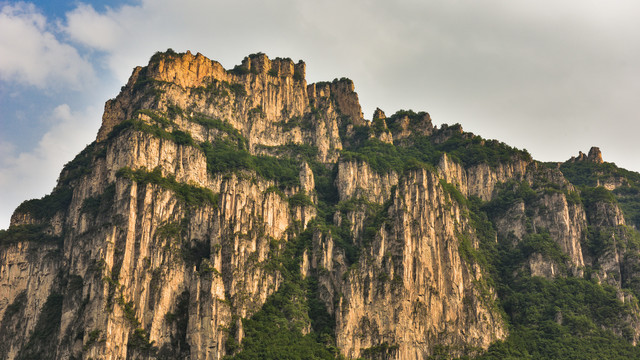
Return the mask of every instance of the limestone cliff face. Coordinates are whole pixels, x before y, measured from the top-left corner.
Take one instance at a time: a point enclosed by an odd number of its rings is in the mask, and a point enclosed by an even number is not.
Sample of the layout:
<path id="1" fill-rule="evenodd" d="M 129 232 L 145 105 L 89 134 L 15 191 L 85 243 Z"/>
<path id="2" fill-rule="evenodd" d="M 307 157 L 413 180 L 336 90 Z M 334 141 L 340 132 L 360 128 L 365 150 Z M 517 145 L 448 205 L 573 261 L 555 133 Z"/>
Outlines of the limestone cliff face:
<path id="1" fill-rule="evenodd" d="M 428 114 L 403 111 L 388 117 L 379 109 L 371 122 L 364 119 L 353 82 L 347 79 L 307 85 L 305 63 L 253 54 L 231 71 L 199 54 L 156 53 L 146 67 L 137 67 L 119 95 L 107 102 L 97 139 L 64 168 L 54 191 L 43 199 L 26 201 L 13 213 L 11 228 L 0 234 L 0 359 L 219 359 L 243 350 L 247 321 L 292 280 L 291 269 L 300 269 L 300 277 L 318 286 L 298 300 L 301 309 L 308 309 L 311 295 L 325 308 L 331 332 L 324 344 L 348 358 L 424 359 L 443 349 L 456 356 L 477 354 L 509 334 L 490 275 L 480 256 L 481 240 L 470 198 L 491 208 L 496 233 L 486 242 L 509 241 L 516 247 L 538 234 L 555 243 L 563 256 L 554 258 L 539 252 L 530 253 L 525 265 L 531 274 L 549 277 L 584 274 L 586 268 L 599 281 L 628 289 L 638 285 L 640 261 L 618 205 L 604 201 L 581 203 L 572 196 L 578 192 L 559 172 L 521 156 L 508 156 L 498 161 L 463 161 L 439 147 L 454 137 L 467 146 L 486 145 L 457 126 L 434 128 Z M 420 142 L 430 155 L 407 165 L 397 148 Z M 586 239 L 596 230 L 611 246 L 596 252 Z M 503 202 L 504 192 L 526 189 L 523 201 Z M 286 319 L 302 322 L 301 333 L 314 331 L 310 315 Z M 637 341 L 640 327 L 636 311 L 624 323 L 633 325 L 633 340 Z M 602 160 L 595 151 L 588 158 Z"/>
<path id="2" fill-rule="evenodd" d="M 443 191 L 437 176 L 424 170 L 407 175 L 397 186 L 386 214 L 390 219 L 381 225 L 358 266 L 348 271 L 337 302 L 337 322 L 336 326 L 337 344 L 348 357 L 360 357 L 383 343 L 396 344 L 387 355 L 395 359 L 426 358 L 432 351 L 435 344 L 463 349 L 467 347 L 485 347 L 492 342 L 505 336 L 504 320 L 491 310 L 495 296 L 490 288 L 482 288 L 483 276 L 479 267 L 464 257 L 458 249 L 463 237 L 476 249 L 478 245 L 459 205 Z"/>
<path id="3" fill-rule="evenodd" d="M 0 291 L 2 295 L 0 302 L 0 345 L 0 352 L 7 358 L 15 358 L 26 345 L 30 335 L 38 324 L 38 318 L 31 315 L 41 313 L 50 295 L 58 290 L 58 273 L 64 263 L 59 255 L 59 244 L 51 244 L 41 245 L 28 242 L 21 242 L 9 247 L 4 247 L 0 253 Z"/>
<path id="4" fill-rule="evenodd" d="M 136 131 L 107 144 L 105 158 L 96 162 L 90 173 L 77 181 L 63 227 L 65 241 L 55 261 L 29 263 L 15 254 L 31 254 L 25 247 L 31 243 L 20 243 L 4 251 L 3 281 L 10 290 L 5 302 L 12 305 L 21 292 L 26 291 L 29 302 L 22 305 L 25 312 L 36 315 L 51 291 L 70 294 L 76 291 L 77 300 L 66 296 L 62 304 L 57 357 L 64 358 L 81 353 L 86 357 L 119 359 L 135 356 L 145 348 L 126 345 L 150 338 L 162 354 L 206 359 L 222 357 L 233 317 L 246 317 L 256 312 L 270 294 L 277 289 L 281 276 L 261 266 L 269 259 L 270 239 L 287 240 L 286 229 L 295 221 L 306 223 L 311 215 L 305 209 L 293 211 L 281 196 L 266 190 L 274 184 L 266 181 L 253 181 L 245 176 L 212 177 L 207 175 L 205 158 L 192 149 Z M 159 168 L 163 177 L 174 176 L 179 183 L 218 189 L 216 201 L 195 207 L 176 197 L 175 192 L 154 184 L 146 184 L 115 176 L 115 168 Z M 95 215 L 85 209 L 86 199 L 103 197 L 108 188 L 111 205 Z M 58 271 L 75 282 L 55 288 Z M 46 261 L 48 248 L 38 250 Z M 35 325 L 26 323 L 23 332 Z M 144 329 L 143 335 L 130 330 Z M 240 323 L 237 336 L 242 337 Z M 9 348 L 6 356 L 16 352 Z M 174 324 L 182 322 L 182 328 Z"/>
<path id="5" fill-rule="evenodd" d="M 452 184 L 456 184 L 461 192 L 466 196 L 476 196 L 486 201 L 490 200 L 493 198 L 496 185 L 512 180 L 523 180 L 527 172 L 529 162 L 521 159 L 515 159 L 507 163 L 501 163 L 496 166 L 491 166 L 483 163 L 471 166 L 466 168 L 462 165 L 451 160 L 445 152 L 438 163 L 437 168 L 444 180 Z"/>
<path id="6" fill-rule="evenodd" d="M 500 236 L 511 237 L 516 244 L 531 234 L 547 234 L 558 246 L 561 252 L 567 256 L 566 263 L 569 274 L 581 276 L 585 265 L 582 246 L 587 236 L 587 220 L 584 208 L 581 204 L 570 198 L 570 194 L 577 194 L 577 190 L 563 178 L 558 171 L 544 168 L 534 163 L 529 167 L 522 184 L 532 191 L 528 201 L 519 201 L 495 221 Z M 536 254 L 528 261 L 532 276 L 554 277 L 562 274 L 557 263 Z"/>
<path id="7" fill-rule="evenodd" d="M 338 172 L 336 182 L 341 202 L 354 198 L 365 198 L 369 201 L 381 204 L 386 200 L 390 198 L 392 188 L 398 184 L 398 175 L 394 172 L 383 174 L 376 173 L 366 162 L 348 161 L 350 162 L 340 162 L 338 165 Z"/>

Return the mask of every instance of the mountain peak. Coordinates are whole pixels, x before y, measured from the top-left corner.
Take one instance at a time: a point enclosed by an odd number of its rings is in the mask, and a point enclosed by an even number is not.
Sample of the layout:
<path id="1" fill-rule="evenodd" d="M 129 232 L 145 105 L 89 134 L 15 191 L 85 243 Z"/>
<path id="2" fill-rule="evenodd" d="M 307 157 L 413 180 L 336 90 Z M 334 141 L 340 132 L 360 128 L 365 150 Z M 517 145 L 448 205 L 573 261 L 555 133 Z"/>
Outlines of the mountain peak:
<path id="1" fill-rule="evenodd" d="M 570 162 L 580 162 L 584 161 L 589 162 L 596 163 L 600 164 L 604 162 L 603 159 L 601 151 L 599 148 L 594 146 L 590 148 L 588 155 L 580 151 L 577 157 L 571 157 Z"/>

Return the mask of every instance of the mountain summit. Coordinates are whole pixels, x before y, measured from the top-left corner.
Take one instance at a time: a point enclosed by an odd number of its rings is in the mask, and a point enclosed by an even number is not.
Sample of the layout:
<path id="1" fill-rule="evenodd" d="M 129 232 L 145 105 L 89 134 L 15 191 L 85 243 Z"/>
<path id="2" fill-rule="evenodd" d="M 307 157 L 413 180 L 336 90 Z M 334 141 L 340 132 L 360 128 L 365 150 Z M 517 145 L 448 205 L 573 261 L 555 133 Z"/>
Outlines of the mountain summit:
<path id="1" fill-rule="evenodd" d="M 461 125 L 434 126 L 428 113 L 403 110 L 389 116 L 377 108 L 371 121 L 364 119 L 353 82 L 345 78 L 307 85 L 305 63 L 258 54 L 250 55 L 231 71 L 200 54 L 155 53 L 146 67 L 137 67 L 117 98 L 107 101 L 98 138 L 64 167 L 52 194 L 22 203 L 12 216 L 10 229 L 0 233 L 0 359 L 245 359 L 320 358 L 415 359 L 465 357 L 487 358 L 556 358 L 594 356 L 629 358 L 640 355 L 635 345 L 640 337 L 640 233 L 640 175 L 604 162 L 598 148 L 562 164 L 537 162 L 525 151 L 463 131 Z"/>

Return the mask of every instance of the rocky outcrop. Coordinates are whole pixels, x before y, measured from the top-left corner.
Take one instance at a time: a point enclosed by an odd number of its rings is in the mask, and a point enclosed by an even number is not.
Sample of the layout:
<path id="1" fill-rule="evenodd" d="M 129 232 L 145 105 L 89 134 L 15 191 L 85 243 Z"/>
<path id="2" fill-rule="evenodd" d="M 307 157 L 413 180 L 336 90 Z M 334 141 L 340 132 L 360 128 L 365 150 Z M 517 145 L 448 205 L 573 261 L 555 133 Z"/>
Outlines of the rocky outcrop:
<path id="1" fill-rule="evenodd" d="M 341 161 L 338 165 L 338 171 L 336 181 L 340 201 L 344 201 L 355 198 L 364 198 L 370 201 L 381 204 L 389 198 L 393 188 L 398 182 L 399 177 L 397 173 L 393 172 L 382 174 L 375 172 L 366 162 L 354 161 Z"/>
<path id="2" fill-rule="evenodd" d="M 437 166 L 439 176 L 449 183 L 456 184 L 459 190 L 466 196 L 476 196 L 485 201 L 491 200 L 495 194 L 495 189 L 496 185 L 512 180 L 521 180 L 525 178 L 529 162 L 519 159 L 514 159 L 514 161 L 507 163 L 501 163 L 497 166 L 493 167 L 483 163 L 466 168 L 459 163 L 452 161 L 450 157 L 444 153 L 440 159 Z"/>
<path id="3" fill-rule="evenodd" d="M 567 258 L 563 260 L 546 257 L 539 253 L 532 254 L 528 260 L 528 266 L 533 276 L 552 277 L 569 274 L 582 277 L 585 264 L 582 246 L 587 236 L 587 218 L 582 204 L 576 203 L 574 199 L 569 197 L 570 193 L 577 196 L 577 190 L 559 175 L 559 171 L 535 166 L 530 166 L 523 182 L 514 184 L 512 188 L 502 189 L 502 191 L 527 192 L 526 198 L 519 200 L 495 219 L 496 229 L 501 237 L 508 239 L 517 244 L 532 234 L 544 235 L 557 244 L 559 250 Z M 567 271 L 562 270 L 566 265 Z"/>
<path id="4" fill-rule="evenodd" d="M 494 168 L 486 164 L 479 164 L 467 170 L 467 186 L 469 194 L 477 196 L 483 200 L 487 201 L 492 199 L 496 185 L 507 181 L 511 179 L 521 179 L 527 171 L 528 162 L 521 160 L 517 160 L 507 163 L 502 163 Z"/>
<path id="5" fill-rule="evenodd" d="M 604 162 L 603 159 L 602 154 L 599 148 L 597 147 L 591 147 L 590 151 L 589 151 L 588 155 L 583 153 L 584 152 L 580 151 L 577 157 L 573 157 L 568 161 L 575 162 L 581 162 L 583 161 L 601 164 Z"/>
<path id="6" fill-rule="evenodd" d="M 317 109 L 322 103 L 322 98 L 330 98 L 334 101 L 335 107 L 340 113 L 344 115 L 355 125 L 361 126 L 365 124 L 361 108 L 354 84 L 350 79 L 344 78 L 337 79 L 330 83 L 316 83 L 308 85 L 308 92 L 310 101 Z"/>
<path id="7" fill-rule="evenodd" d="M 584 263 L 581 244 L 585 236 L 587 228 L 586 217 L 583 209 L 578 204 L 570 204 L 567 200 L 566 195 L 561 193 L 555 193 L 544 195 L 537 205 L 538 208 L 532 220 L 532 226 L 536 232 L 538 228 L 548 232 L 551 238 L 559 245 L 562 252 L 568 256 L 570 264 L 575 269 L 571 272 L 580 275 L 582 274 L 580 269 L 584 267 Z"/>

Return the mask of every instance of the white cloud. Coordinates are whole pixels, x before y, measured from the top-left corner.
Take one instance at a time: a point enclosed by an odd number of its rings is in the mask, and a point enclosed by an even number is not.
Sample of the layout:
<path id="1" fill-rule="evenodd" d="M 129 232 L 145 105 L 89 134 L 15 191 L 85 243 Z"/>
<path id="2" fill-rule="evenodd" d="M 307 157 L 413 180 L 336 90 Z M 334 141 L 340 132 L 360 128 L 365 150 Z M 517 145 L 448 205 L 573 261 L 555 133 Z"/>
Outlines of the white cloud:
<path id="1" fill-rule="evenodd" d="M 63 27 L 65 32 L 69 35 L 72 40 L 82 44 L 99 50 L 108 51 L 113 51 L 117 48 L 119 43 L 125 35 L 117 21 L 117 17 L 111 9 L 107 10 L 106 14 L 98 14 L 91 5 L 80 4 L 76 9 L 66 14 L 66 25 Z"/>
<path id="2" fill-rule="evenodd" d="M 62 104 L 53 109 L 49 119 L 53 124 L 49 131 L 41 137 L 37 147 L 30 151 L 16 154 L 11 143 L 0 143 L 0 222 L 0 228 L 8 228 L 8 222 L 13 211 L 22 201 L 33 198 L 38 198 L 50 193 L 64 164 L 69 161 L 87 145 L 95 136 L 96 125 L 100 118 L 100 109 L 88 108 L 80 112 L 73 112 L 67 104 Z"/>
<path id="3" fill-rule="evenodd" d="M 0 12 L 0 79 L 43 88 L 49 87 L 58 88 L 69 86 L 75 89 L 80 89 L 84 83 L 93 79 L 94 75 L 92 66 L 86 59 L 82 58 L 75 48 L 58 40 L 54 34 L 49 30 L 47 20 L 32 4 L 18 3 L 3 6 Z"/>

